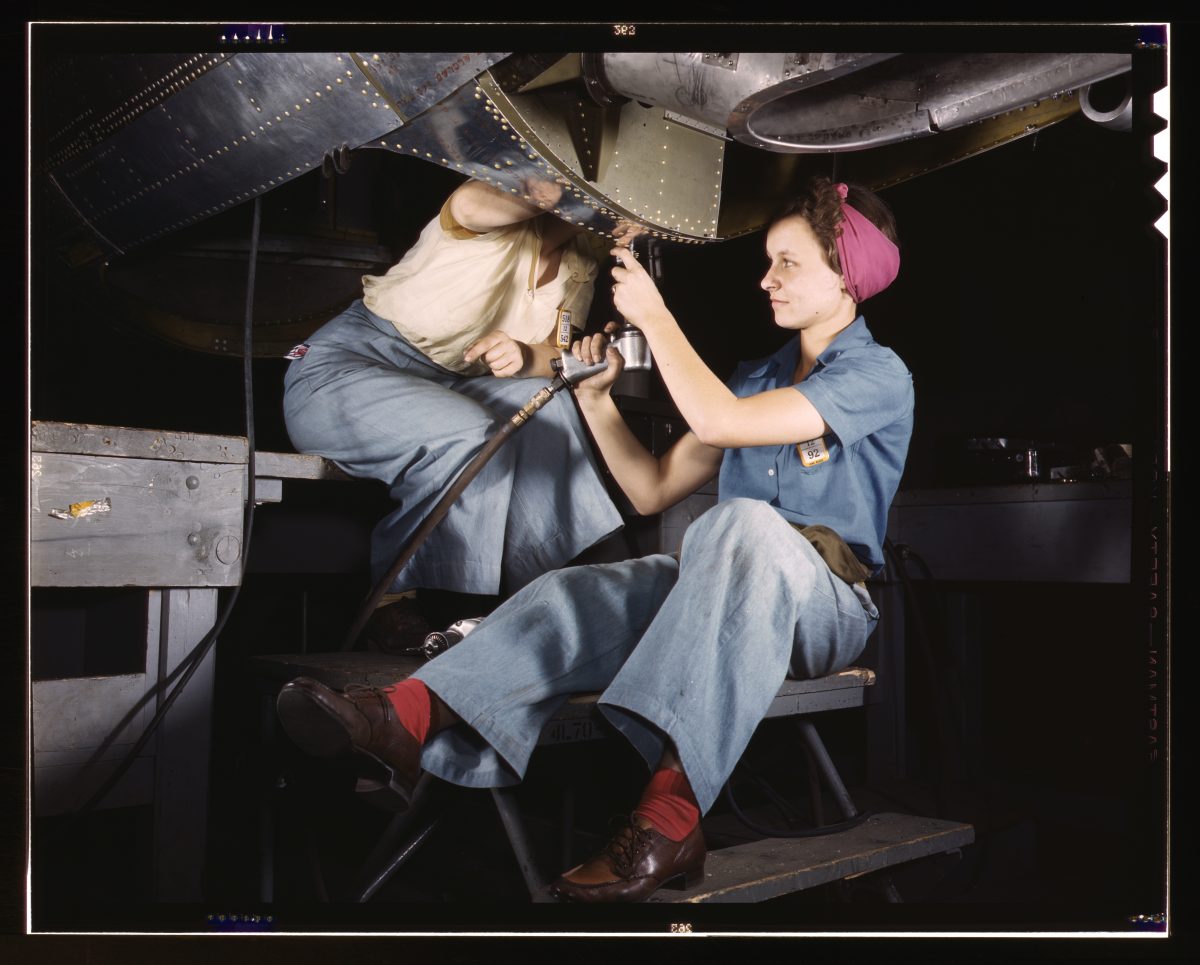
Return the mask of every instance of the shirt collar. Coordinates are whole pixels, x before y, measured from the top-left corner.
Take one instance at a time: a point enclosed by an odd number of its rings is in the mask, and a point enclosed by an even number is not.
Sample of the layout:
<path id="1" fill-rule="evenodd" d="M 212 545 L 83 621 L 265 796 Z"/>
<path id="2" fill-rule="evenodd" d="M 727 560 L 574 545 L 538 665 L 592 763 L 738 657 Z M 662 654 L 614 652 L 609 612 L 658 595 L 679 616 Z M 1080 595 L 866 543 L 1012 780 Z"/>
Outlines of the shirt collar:
<path id="1" fill-rule="evenodd" d="M 838 357 L 842 352 L 851 347 L 868 344 L 873 340 L 863 316 L 859 314 L 851 324 L 839 332 L 823 352 L 818 356 L 814 369 L 827 365 Z M 799 338 L 794 336 L 772 355 L 765 359 L 747 374 L 747 378 L 759 379 L 777 377 L 779 373 L 784 373 L 788 378 L 795 369 L 799 350 Z"/>
<path id="2" fill-rule="evenodd" d="M 817 365 L 825 365 L 831 362 L 849 348 L 868 344 L 873 340 L 862 315 L 858 315 L 852 323 L 837 334 L 830 344 L 817 358 Z"/>

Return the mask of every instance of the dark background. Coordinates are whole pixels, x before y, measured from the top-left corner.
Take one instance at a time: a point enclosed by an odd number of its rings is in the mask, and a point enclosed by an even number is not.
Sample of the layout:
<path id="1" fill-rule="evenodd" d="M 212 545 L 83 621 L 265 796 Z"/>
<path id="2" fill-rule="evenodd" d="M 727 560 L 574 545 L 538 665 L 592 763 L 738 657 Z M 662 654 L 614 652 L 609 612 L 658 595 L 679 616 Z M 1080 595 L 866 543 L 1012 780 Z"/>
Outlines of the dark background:
<path id="1" fill-rule="evenodd" d="M 1079 116 L 1001 148 L 883 191 L 901 227 L 902 269 L 898 283 L 864 307 L 874 337 L 897 351 L 912 371 L 917 395 L 916 426 L 902 489 L 955 486 L 965 439 L 1014 435 L 1075 447 L 1132 442 L 1135 454 L 1134 581 L 1145 563 L 1144 535 L 1162 507 L 1152 499 L 1155 455 L 1162 452 L 1164 245 L 1152 225 L 1165 206 L 1152 186 L 1165 169 L 1151 158 L 1149 136 L 1162 125 L 1145 110 L 1161 73 L 1149 55 L 1138 55 L 1139 128 L 1132 135 L 1103 130 Z M 984 768 L 951 776 L 931 748 L 934 724 L 921 716 L 921 680 L 913 676 L 913 775 L 903 787 L 862 788 L 921 810 L 976 823 L 980 843 L 957 866 L 922 867 L 906 882 L 908 894 L 950 922 L 1073 928 L 1161 910 L 1161 770 L 1147 767 L 1144 749 L 1144 613 L 1139 583 L 1124 586 L 998 584 L 985 589 L 983 732 L 960 750 Z M 364 591 L 354 543 L 387 504 L 381 495 L 298 488 L 265 512 L 245 591 L 218 652 L 218 709 L 213 766 L 210 890 L 223 904 L 253 906 L 255 841 L 250 792 L 262 768 L 246 741 L 258 714 L 245 663 L 252 654 L 295 650 L 297 594 L 307 594 L 309 636 L 336 640 Z M 241 361 L 185 351 L 146 336 L 102 295 L 46 260 L 34 265 L 31 380 L 32 418 L 243 435 Z M 782 343 L 758 283 L 765 265 L 761 233 L 718 244 L 664 250 L 664 298 L 705 360 L 723 377 L 741 359 L 766 355 Z M 97 814 L 88 845 L 46 852 L 33 896 L 45 927 L 94 927 L 106 893 L 127 889 L 137 914 L 152 922 L 163 912 L 141 902 L 139 870 L 146 862 L 136 809 Z M 391 155 L 356 159 L 342 187 L 347 219 L 363 218 L 399 255 L 458 182 L 448 171 Z M 502 851 L 490 856 L 496 871 L 465 883 L 459 870 L 472 846 L 491 854 L 494 818 L 478 811 L 473 832 L 416 866 L 391 897 L 402 902 L 419 894 L 479 902 L 512 884 Z M 344 552 L 349 573 L 335 577 L 280 571 L 286 528 L 296 519 L 337 519 L 338 532 L 319 552 Z M 256 429 L 260 449 L 290 450 L 280 411 L 282 359 L 258 359 L 254 365 Z M 340 858 L 370 837 L 373 818 L 353 813 L 331 791 L 320 826 L 339 829 L 324 858 L 336 879 Z M 327 188 L 313 174 L 263 198 L 264 232 L 303 216 Z M 862 722 L 836 723 L 825 738 L 854 779 Z M 295 868 L 289 898 L 318 922 L 307 869 Z M 242 209 L 201 230 L 248 234 L 248 211 Z M 637 768 L 617 750 L 600 760 L 637 787 Z M 925 601 L 936 617 L 945 591 L 959 590 L 948 574 Z M 746 913 L 754 927 L 774 927 L 789 910 Z M 826 923 L 845 913 L 818 898 L 810 898 Z M 767 730 L 757 754 L 771 760 L 780 738 Z M 362 927 L 396 927 L 390 905 Z M 598 289 L 593 322 L 604 321 L 605 292 Z M 436 925 L 442 917 L 422 904 L 419 917 Z M 598 809 L 611 791 L 596 788 Z"/>

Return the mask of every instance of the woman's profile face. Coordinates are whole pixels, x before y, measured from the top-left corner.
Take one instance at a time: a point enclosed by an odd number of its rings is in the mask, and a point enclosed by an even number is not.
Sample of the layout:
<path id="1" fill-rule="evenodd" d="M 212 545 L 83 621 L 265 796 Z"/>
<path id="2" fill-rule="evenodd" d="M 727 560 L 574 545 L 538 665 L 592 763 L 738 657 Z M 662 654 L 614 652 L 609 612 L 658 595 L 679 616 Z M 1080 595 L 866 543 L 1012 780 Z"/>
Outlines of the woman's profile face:
<path id="1" fill-rule="evenodd" d="M 822 246 L 806 220 L 798 215 L 778 220 L 768 231 L 766 245 L 769 267 L 760 284 L 770 297 L 775 323 L 782 328 L 799 331 L 831 318 L 849 297 L 844 290 L 842 276 L 827 265 Z"/>

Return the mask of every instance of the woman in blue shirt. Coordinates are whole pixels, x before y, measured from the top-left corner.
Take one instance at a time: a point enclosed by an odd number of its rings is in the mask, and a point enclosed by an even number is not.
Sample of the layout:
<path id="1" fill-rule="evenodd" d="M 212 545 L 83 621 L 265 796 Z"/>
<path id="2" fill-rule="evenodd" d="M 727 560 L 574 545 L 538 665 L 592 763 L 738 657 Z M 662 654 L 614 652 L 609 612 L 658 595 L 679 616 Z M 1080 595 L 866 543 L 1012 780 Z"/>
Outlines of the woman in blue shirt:
<path id="1" fill-rule="evenodd" d="M 872 340 L 857 305 L 892 282 L 900 265 L 891 213 L 872 192 L 815 178 L 770 226 L 765 240 L 769 266 L 762 282 L 778 326 L 796 334 L 772 357 L 740 367 L 728 385 L 722 384 L 693 350 L 647 274 L 625 248 L 614 249 L 614 306 L 646 335 L 665 383 L 691 430 L 660 459 L 644 449 L 627 428 L 609 393 L 622 361 L 601 335 L 582 340 L 572 350 L 585 362 L 607 353 L 609 369 L 576 387 L 581 410 L 614 477 L 641 514 L 659 513 L 720 472 L 719 503 L 688 528 L 680 553 L 555 571 L 537 579 L 498 608 L 461 643 L 390 689 L 340 695 L 307 678 L 285 686 L 277 706 L 285 727 L 299 745 L 314 753 L 354 752 L 379 767 L 400 797 L 409 795 L 421 769 L 468 787 L 518 783 L 545 724 L 569 694 L 600 690 L 599 708 L 645 759 L 653 776 L 630 818 L 596 856 L 560 876 L 550 888 L 560 900 L 591 902 L 643 900 L 663 884 L 699 881 L 706 854 L 699 818 L 709 809 L 786 676 L 815 677 L 841 670 L 859 655 L 879 616 L 863 582 L 880 564 L 887 509 L 900 480 L 912 424 L 912 378 L 896 355 Z"/>

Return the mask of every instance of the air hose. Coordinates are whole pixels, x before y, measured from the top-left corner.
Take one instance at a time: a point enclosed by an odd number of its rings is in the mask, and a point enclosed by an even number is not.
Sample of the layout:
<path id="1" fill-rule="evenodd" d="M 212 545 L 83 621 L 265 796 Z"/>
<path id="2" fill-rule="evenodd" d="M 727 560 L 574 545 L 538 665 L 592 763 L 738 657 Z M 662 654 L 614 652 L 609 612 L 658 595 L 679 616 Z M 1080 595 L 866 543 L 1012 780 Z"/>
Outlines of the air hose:
<path id="1" fill-rule="evenodd" d="M 560 359 L 554 359 L 551 364 L 556 374 L 549 385 L 542 388 L 495 433 L 489 438 L 480 451 L 462 470 L 421 524 L 384 575 L 377 583 L 359 612 L 341 647 L 344 652 L 353 647 L 378 605 L 400 572 L 424 543 L 468 485 L 512 436 L 559 391 L 607 368 L 607 360 L 591 365 L 580 362 L 565 351 Z"/>

